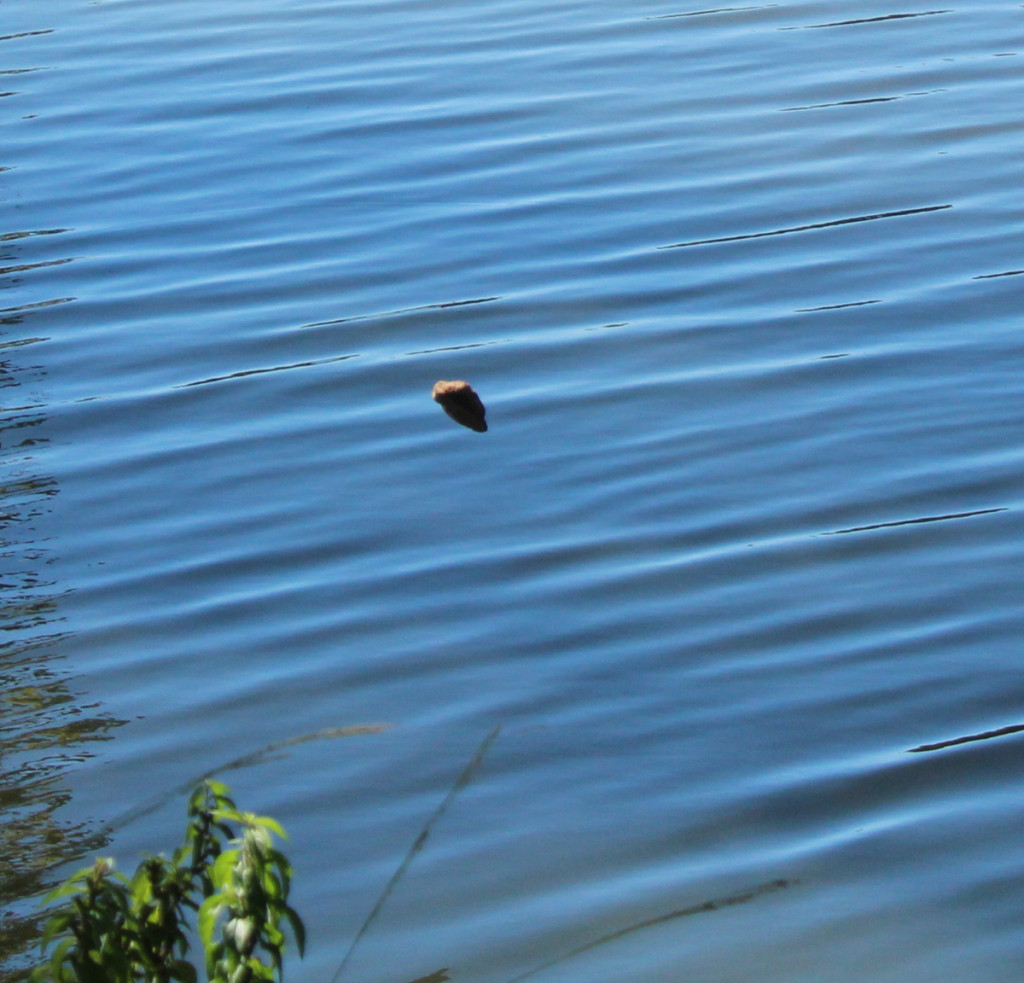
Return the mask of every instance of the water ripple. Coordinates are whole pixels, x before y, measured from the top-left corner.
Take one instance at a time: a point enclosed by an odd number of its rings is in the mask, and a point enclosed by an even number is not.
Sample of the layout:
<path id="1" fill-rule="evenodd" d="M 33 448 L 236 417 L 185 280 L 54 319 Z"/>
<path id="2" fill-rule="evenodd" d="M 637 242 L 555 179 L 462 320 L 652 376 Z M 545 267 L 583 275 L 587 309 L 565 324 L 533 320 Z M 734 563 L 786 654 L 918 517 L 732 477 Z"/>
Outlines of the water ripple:
<path id="1" fill-rule="evenodd" d="M 952 13 L 956 12 L 952 8 L 923 11 L 888 14 L 871 17 L 850 19 L 846 20 L 808 25 L 802 25 L 802 29 L 813 29 L 852 26 L 904 20 Z M 782 28 L 787 31 L 797 28 Z"/>
<path id="2" fill-rule="evenodd" d="M 656 247 L 660 249 L 671 249 L 755 239 L 841 226 L 865 222 L 945 210 L 952 208 L 952 204 L 918 207 L 851 217 L 804 225 L 760 232 L 679 242 Z"/>
<path id="3" fill-rule="evenodd" d="M 1019 897 L 1007 866 L 1019 852 L 1018 743 L 999 722 L 1020 720 L 1022 494 L 1019 180 L 1024 79 L 1011 57 L 1021 30 L 1017 5 L 892 11 L 893 4 L 650 0 L 641 7 L 556 0 L 395 0 L 337 5 L 315 0 L 148 0 L 147 4 L 9 4 L 0 71 L 16 88 L 0 161 L 8 222 L 0 237 L 0 350 L 8 601 L 0 634 L 41 631 L 34 652 L 0 646 L 23 722 L 55 699 L 89 728 L 128 721 L 100 750 L 78 748 L 63 807 L 68 824 L 108 831 L 125 866 L 177 824 L 181 793 L 199 776 L 226 772 L 241 801 L 288 824 L 298 898 L 315 940 L 302 976 L 324 983 L 353 950 L 345 978 L 490 980 L 548 976 L 740 979 L 756 964 L 761 983 L 808 979 L 822 965 L 839 981 L 990 983 L 1020 976 Z M 467 379 L 488 405 L 486 437 L 450 425 L 429 397 L 437 379 Z M 3 777 L 13 796 L 43 797 L 16 760 Z M 342 740 L 359 721 L 394 721 L 365 740 Z M 16 723 L 15 746 L 29 751 L 38 729 Z"/>

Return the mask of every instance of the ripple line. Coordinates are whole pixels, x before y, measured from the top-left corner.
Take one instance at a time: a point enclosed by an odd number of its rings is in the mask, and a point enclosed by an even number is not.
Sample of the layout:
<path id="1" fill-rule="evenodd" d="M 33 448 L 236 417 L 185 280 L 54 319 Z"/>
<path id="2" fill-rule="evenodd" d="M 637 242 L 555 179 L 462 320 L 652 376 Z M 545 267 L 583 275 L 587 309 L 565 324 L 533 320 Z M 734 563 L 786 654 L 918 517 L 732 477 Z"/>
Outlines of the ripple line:
<path id="1" fill-rule="evenodd" d="M 43 308 L 56 305 L 75 301 L 77 298 L 73 296 L 66 297 L 54 298 L 49 300 L 23 304 L 13 307 L 0 309 L 0 314 L 14 313 Z"/>
<path id="2" fill-rule="evenodd" d="M 984 515 L 1008 511 L 1008 506 L 960 513 L 929 516 L 842 529 L 825 533 L 821 535 L 835 535 L 853 533 L 916 524 L 921 524 Z"/>
<path id="3" fill-rule="evenodd" d="M 804 309 L 795 309 L 793 313 L 806 313 L 826 311 L 843 309 L 853 307 L 865 306 L 880 303 L 879 299 L 866 300 L 849 302 Z"/>
<path id="4" fill-rule="evenodd" d="M 378 318 L 393 317 L 422 311 L 437 310 L 480 304 L 491 302 L 502 299 L 496 296 L 453 301 L 430 304 L 395 310 L 308 323 L 301 328 L 310 328 L 334 325 Z"/>
<path id="5" fill-rule="evenodd" d="M 54 33 L 54 29 L 46 29 L 40 30 L 27 31 L 9 35 L 0 36 L 0 41 L 16 40 L 28 37 L 32 37 L 46 35 Z"/>
<path id="6" fill-rule="evenodd" d="M 953 9 L 938 9 L 926 11 L 890 14 L 866 18 L 860 18 L 837 22 L 832 22 L 795 27 L 781 28 L 779 30 L 813 29 L 858 25 L 865 24 L 952 13 Z"/>
<path id="7" fill-rule="evenodd" d="M 973 280 L 978 280 L 1020 275 L 1024 274 L 1024 269 L 1017 270 L 1012 270 L 998 273 L 979 275 L 972 277 Z"/>
<path id="8" fill-rule="evenodd" d="M 32 230 L 20 231 L 0 234 L 0 242 L 6 242 L 26 238 L 40 236 L 56 235 L 72 231 L 71 229 L 63 228 L 58 228 L 54 229 Z"/>
<path id="9" fill-rule="evenodd" d="M 1014 734 L 1024 731 L 1024 724 L 1006 726 L 998 729 L 960 737 L 936 743 L 922 745 L 909 749 L 907 753 L 914 753 L 938 750 L 971 742 L 986 740 Z"/>
<path id="10" fill-rule="evenodd" d="M 0 342 L 0 350 L 7 350 L 12 348 L 16 348 L 40 342 L 44 342 L 50 339 L 46 337 L 31 337 L 27 338 L 15 339 Z M 18 310 L 18 308 L 12 308 L 11 310 Z M 1 314 L 5 311 L 0 311 Z"/>
<path id="11" fill-rule="evenodd" d="M 942 204 L 852 217 L 811 224 L 768 231 L 680 242 L 656 247 L 660 250 L 747 240 L 822 229 L 870 221 L 928 213 L 953 208 L 952 204 Z"/>
<path id="12" fill-rule="evenodd" d="M 778 111 L 782 112 L 803 111 L 817 109 L 869 104 L 896 101 L 904 97 L 901 96 L 889 96 L 887 97 L 873 97 L 854 100 L 847 100 L 830 103 L 814 104 L 804 106 L 782 108 Z"/>
<path id="13" fill-rule="evenodd" d="M 173 388 L 180 389 L 232 380 L 251 376 L 333 363 L 355 358 L 358 354 L 349 354 L 340 356 L 336 356 L 268 367 L 242 370 L 232 373 L 179 384 Z"/>
<path id="14" fill-rule="evenodd" d="M 738 12 L 747 12 L 749 11 L 776 8 L 778 4 L 772 3 L 767 4 L 736 7 L 714 8 L 689 12 L 661 15 L 644 18 L 648 20 L 675 19 L 680 18 Z"/>
<path id="15" fill-rule="evenodd" d="M 32 263 L 22 264 L 5 267 L 0 268 L 0 275 L 4 275 L 64 265 L 74 261 L 75 257 Z"/>
<path id="16" fill-rule="evenodd" d="M 404 354 L 408 357 L 454 351 L 459 351 L 477 348 L 490 347 L 501 343 L 497 341 L 492 341 L 488 342 L 478 342 L 447 346 L 431 349 L 412 351 Z"/>
<path id="17" fill-rule="evenodd" d="M 831 108 L 863 105 L 877 103 L 882 103 L 917 97 L 932 95 L 946 91 L 942 89 L 909 92 L 897 95 L 888 96 L 868 97 L 860 99 L 842 100 L 828 103 L 812 104 L 803 106 L 787 107 L 777 110 L 782 112 L 804 111 Z"/>

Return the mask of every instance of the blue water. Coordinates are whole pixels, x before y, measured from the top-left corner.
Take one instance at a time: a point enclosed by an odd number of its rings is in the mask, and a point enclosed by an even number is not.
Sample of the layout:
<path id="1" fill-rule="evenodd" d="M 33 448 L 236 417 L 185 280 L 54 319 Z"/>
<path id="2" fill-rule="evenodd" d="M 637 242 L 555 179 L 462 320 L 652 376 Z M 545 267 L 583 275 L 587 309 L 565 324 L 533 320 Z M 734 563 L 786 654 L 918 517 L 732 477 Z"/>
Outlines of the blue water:
<path id="1" fill-rule="evenodd" d="M 0 957 L 23 966 L 37 892 L 101 850 L 130 870 L 141 851 L 170 848 L 182 825 L 185 788 L 210 772 L 228 782 L 242 806 L 283 820 L 310 952 L 286 972 L 314 983 L 406 983 L 445 968 L 453 981 L 720 981 L 725 979 L 1001 983 L 1024 970 L 1024 853 L 1017 781 L 1024 726 L 1021 586 L 1024 218 L 1020 205 L 1023 8 L 984 0 L 957 9 L 844 0 L 707 7 L 697 2 L 235 2 L 51 2 L 0 6 L 6 119 L 1 171 L 5 517 L 0 792 L 9 873 L 0 879 Z M 429 398 L 437 379 L 469 379 L 487 404 L 487 434 L 459 428 Z"/>

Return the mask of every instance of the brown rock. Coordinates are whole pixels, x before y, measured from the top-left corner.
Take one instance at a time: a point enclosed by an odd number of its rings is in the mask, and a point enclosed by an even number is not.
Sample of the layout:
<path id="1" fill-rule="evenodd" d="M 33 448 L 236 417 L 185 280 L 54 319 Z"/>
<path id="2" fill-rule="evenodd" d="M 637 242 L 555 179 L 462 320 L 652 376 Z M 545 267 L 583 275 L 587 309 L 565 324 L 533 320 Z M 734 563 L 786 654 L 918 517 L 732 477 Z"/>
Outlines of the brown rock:
<path id="1" fill-rule="evenodd" d="M 486 410 L 478 395 L 468 383 L 462 380 L 442 381 L 435 383 L 432 392 L 432 397 L 454 421 L 477 432 L 486 432 L 488 428 L 485 418 Z"/>

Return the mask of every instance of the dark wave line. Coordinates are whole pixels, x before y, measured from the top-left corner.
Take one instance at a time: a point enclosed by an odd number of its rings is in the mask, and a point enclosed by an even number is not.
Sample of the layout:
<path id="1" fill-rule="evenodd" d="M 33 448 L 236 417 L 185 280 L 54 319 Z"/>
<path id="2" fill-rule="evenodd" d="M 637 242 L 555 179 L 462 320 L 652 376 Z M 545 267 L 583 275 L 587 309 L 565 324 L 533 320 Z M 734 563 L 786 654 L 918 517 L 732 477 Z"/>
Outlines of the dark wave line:
<path id="1" fill-rule="evenodd" d="M 51 299 L 44 301 L 35 302 L 8 308 L 0 309 L 0 314 L 14 313 L 53 306 L 74 301 L 77 297 L 72 296 Z"/>
<path id="2" fill-rule="evenodd" d="M 1013 270 L 997 273 L 974 276 L 972 279 L 977 280 L 1003 277 L 1020 275 L 1024 274 L 1024 269 L 1019 270 Z"/>
<path id="3" fill-rule="evenodd" d="M 811 104 L 806 106 L 788 107 L 778 110 L 780 112 L 802 111 L 877 103 L 881 103 L 934 94 L 945 90 L 938 89 L 916 92 L 911 92 L 893 96 L 883 97 L 874 97 L 852 100 L 847 100 L 817 104 Z"/>
<path id="4" fill-rule="evenodd" d="M 908 749 L 908 753 L 914 753 L 938 750 L 971 742 L 986 740 L 1018 733 L 1024 732 L 1024 724 L 1018 724 L 976 734 L 968 735 L 931 744 L 927 744 Z"/>
<path id="5" fill-rule="evenodd" d="M 269 367 L 243 370 L 225 375 L 207 378 L 177 385 L 174 389 L 180 389 L 226 381 L 258 375 L 306 367 L 328 364 L 358 357 L 356 353 L 341 356 L 337 356 Z"/>
<path id="6" fill-rule="evenodd" d="M 423 311 L 445 309 L 486 303 L 501 299 L 499 296 L 488 297 L 431 304 L 370 314 L 361 315 L 310 323 L 302 325 L 302 329 L 348 323 L 378 318 L 393 317 Z"/>
<path id="7" fill-rule="evenodd" d="M 493 346 L 500 343 L 496 341 L 486 342 L 468 343 L 460 345 L 446 346 L 433 349 L 422 350 L 418 350 L 405 353 L 408 357 L 452 351 L 459 351 L 469 349 L 487 347 Z"/>
<path id="8" fill-rule="evenodd" d="M 953 9 L 938 9 L 928 11 L 901 13 L 864 18 L 810 25 L 804 25 L 797 27 L 780 28 L 780 30 L 813 29 L 858 25 L 881 22 L 952 13 Z"/>
<path id="9" fill-rule="evenodd" d="M 5 36 L 0 36 L 0 41 L 15 40 L 29 37 L 46 35 L 54 33 L 54 29 L 46 29 L 42 30 L 27 31 Z"/>
<path id="10" fill-rule="evenodd" d="M 794 313 L 805 313 L 844 309 L 845 308 L 864 306 L 880 303 L 880 299 L 872 299 L 861 301 L 851 302 L 804 309 L 795 309 Z"/>
<path id="11" fill-rule="evenodd" d="M 657 247 L 659 249 L 669 249 L 730 242 L 761 238 L 828 228 L 876 220 L 920 214 L 953 208 L 952 203 L 864 215 L 795 227 L 791 227 L 764 232 L 752 233 L 681 242 Z"/>
<path id="12" fill-rule="evenodd" d="M 972 511 L 960 513 L 931 516 L 895 521 L 842 529 L 825 533 L 821 535 L 837 535 L 916 524 L 921 524 L 984 515 L 1008 511 L 1007 506 L 989 509 Z"/>
<path id="13" fill-rule="evenodd" d="M 30 237 L 62 234 L 72 230 L 65 228 L 58 228 L 56 229 L 30 230 L 0 234 L 0 242 L 6 242 Z"/>
<path id="14" fill-rule="evenodd" d="M 0 275 L 5 275 L 13 273 L 22 272 L 58 266 L 73 262 L 75 257 L 26 264 L 22 264 L 0 268 Z"/>
<path id="15" fill-rule="evenodd" d="M 696 11 L 654 16 L 645 18 L 649 20 L 672 19 L 715 14 L 739 12 L 775 8 L 779 4 L 767 4 L 737 7 L 715 8 Z"/>
<path id="16" fill-rule="evenodd" d="M 831 108 L 843 106 L 850 106 L 877 103 L 882 103 L 900 100 L 903 96 L 891 96 L 889 97 L 874 97 L 855 100 L 848 100 L 836 102 L 784 108 L 779 110 L 780 112 L 803 111 L 825 108 Z"/>
<path id="17" fill-rule="evenodd" d="M 36 343 L 48 341 L 50 338 L 42 337 L 30 337 L 26 338 L 16 339 L 0 342 L 0 350 L 7 350 L 13 348 L 17 348 Z M 14 308 L 10 310 L 18 310 L 18 308 Z M 2 310 L 0 313 L 4 313 Z"/>

